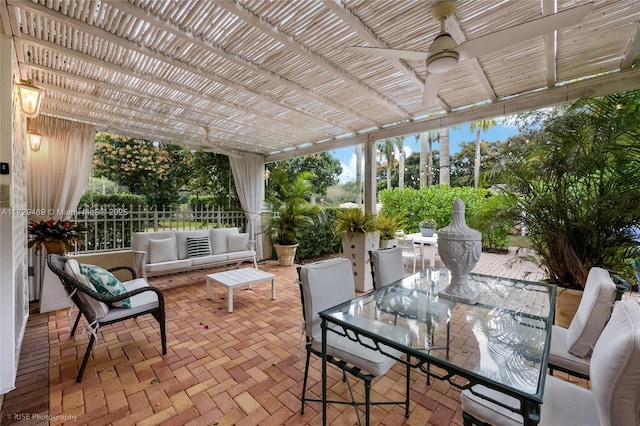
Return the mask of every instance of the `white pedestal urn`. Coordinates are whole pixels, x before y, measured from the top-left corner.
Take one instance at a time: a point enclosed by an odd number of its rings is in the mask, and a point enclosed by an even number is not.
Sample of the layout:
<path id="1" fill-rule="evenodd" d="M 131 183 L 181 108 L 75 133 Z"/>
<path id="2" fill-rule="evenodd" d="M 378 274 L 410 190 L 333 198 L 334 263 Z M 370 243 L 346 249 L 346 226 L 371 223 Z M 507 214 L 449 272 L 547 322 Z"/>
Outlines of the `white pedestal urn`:
<path id="1" fill-rule="evenodd" d="M 439 293 L 443 297 L 466 303 L 473 304 L 478 303 L 479 295 L 468 283 L 468 275 L 479 259 L 482 251 L 481 233 L 468 227 L 465 221 L 465 207 L 462 199 L 458 198 L 453 202 L 453 218 L 451 224 L 438 231 L 438 252 L 443 262 L 451 274 L 450 285 Z"/>
<path id="2" fill-rule="evenodd" d="M 351 261 L 355 284 L 356 291 L 361 292 L 366 292 L 373 289 L 373 284 L 369 254 L 370 250 L 377 250 L 379 246 L 380 236 L 379 232 L 373 232 L 369 233 L 357 233 L 350 237 L 344 232 L 342 238 L 343 255 Z"/>

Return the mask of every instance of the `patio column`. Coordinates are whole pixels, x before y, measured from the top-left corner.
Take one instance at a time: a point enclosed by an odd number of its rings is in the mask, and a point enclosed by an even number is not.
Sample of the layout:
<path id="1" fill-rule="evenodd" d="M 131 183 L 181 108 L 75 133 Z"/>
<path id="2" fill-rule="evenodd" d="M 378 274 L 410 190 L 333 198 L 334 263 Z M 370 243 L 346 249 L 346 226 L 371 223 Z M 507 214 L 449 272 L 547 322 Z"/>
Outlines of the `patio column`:
<path id="1" fill-rule="evenodd" d="M 376 139 L 371 135 L 369 135 L 364 147 L 365 166 L 364 181 L 364 203 L 365 211 L 376 213 L 376 155 Z"/>

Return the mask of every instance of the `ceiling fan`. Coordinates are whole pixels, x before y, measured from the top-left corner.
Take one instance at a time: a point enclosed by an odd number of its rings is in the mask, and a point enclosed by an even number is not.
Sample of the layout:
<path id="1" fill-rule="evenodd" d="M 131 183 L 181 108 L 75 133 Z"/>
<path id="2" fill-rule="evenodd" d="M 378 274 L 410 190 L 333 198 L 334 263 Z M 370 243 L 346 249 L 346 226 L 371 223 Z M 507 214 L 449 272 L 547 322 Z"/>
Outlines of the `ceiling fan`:
<path id="1" fill-rule="evenodd" d="M 244 158 L 238 154 L 224 149 L 219 147 L 214 146 L 210 136 L 211 128 L 210 126 L 203 126 L 206 133 L 206 138 L 205 143 L 200 145 L 199 149 L 204 152 L 210 152 L 225 155 L 229 157 L 236 158 Z"/>
<path id="2" fill-rule="evenodd" d="M 458 45 L 451 35 L 445 31 L 445 21 L 455 12 L 455 2 L 451 0 L 444 0 L 434 5 L 432 9 L 432 16 L 440 22 L 440 32 L 426 51 L 422 51 L 354 46 L 346 47 L 345 51 L 364 54 L 412 60 L 425 60 L 427 72 L 423 94 L 423 105 L 430 106 L 434 104 L 439 90 L 446 74 L 457 66 L 459 62 L 486 54 L 581 22 L 592 7 L 592 3 L 588 3 L 530 21 L 464 42 Z"/>

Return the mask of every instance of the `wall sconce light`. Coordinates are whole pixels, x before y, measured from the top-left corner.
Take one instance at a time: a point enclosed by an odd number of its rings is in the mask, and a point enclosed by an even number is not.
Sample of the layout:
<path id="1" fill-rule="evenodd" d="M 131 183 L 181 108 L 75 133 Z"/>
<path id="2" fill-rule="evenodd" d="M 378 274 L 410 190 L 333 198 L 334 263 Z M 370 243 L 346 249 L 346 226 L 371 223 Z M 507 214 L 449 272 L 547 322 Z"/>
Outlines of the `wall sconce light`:
<path id="1" fill-rule="evenodd" d="M 27 130 L 27 135 L 29 142 L 30 149 L 34 152 L 36 152 L 40 149 L 43 135 L 33 130 Z"/>
<path id="2" fill-rule="evenodd" d="M 34 85 L 31 80 L 20 80 L 20 82 L 17 86 L 19 92 L 22 109 L 27 118 L 35 118 L 38 116 L 41 102 L 43 97 L 43 90 Z"/>

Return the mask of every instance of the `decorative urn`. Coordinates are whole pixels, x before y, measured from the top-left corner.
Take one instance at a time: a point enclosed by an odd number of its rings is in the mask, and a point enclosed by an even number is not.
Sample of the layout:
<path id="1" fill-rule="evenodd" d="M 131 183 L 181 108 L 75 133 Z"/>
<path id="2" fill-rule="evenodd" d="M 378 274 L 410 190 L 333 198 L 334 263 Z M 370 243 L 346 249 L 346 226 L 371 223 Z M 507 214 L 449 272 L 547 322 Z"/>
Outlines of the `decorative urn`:
<path id="1" fill-rule="evenodd" d="M 465 219 L 465 205 L 461 199 L 457 198 L 453 204 L 453 218 L 451 223 L 446 227 L 439 230 L 438 235 L 438 252 L 443 262 L 451 274 L 451 280 L 449 285 L 439 294 L 443 297 L 471 304 L 478 303 L 479 293 L 468 284 L 468 275 L 479 259 L 482 251 L 481 233 L 467 226 Z"/>

